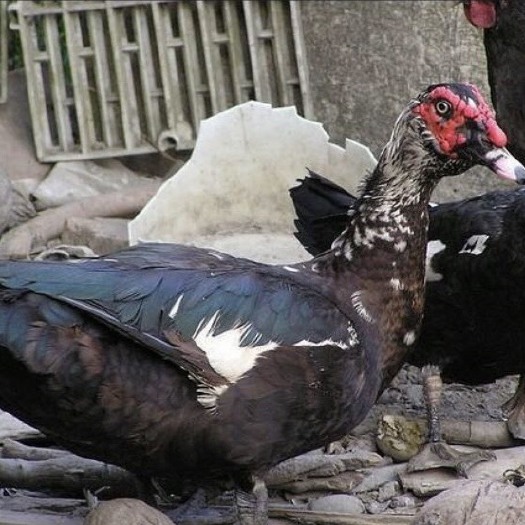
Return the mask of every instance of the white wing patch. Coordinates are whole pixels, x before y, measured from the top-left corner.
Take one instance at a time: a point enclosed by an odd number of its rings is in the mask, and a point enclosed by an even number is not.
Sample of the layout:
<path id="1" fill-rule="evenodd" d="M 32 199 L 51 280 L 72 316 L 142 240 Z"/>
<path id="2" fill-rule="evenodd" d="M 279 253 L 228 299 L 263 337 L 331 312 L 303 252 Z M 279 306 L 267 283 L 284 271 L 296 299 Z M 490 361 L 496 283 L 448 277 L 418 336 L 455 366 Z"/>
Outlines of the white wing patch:
<path id="1" fill-rule="evenodd" d="M 446 249 L 446 245 L 439 240 L 432 240 L 427 243 L 426 260 L 425 278 L 427 282 L 440 281 L 443 277 L 443 275 L 435 271 L 432 265 L 432 260 L 435 255 L 441 252 Z"/>
<path id="2" fill-rule="evenodd" d="M 460 253 L 467 253 L 473 255 L 479 255 L 483 253 L 487 246 L 486 244 L 489 236 L 485 234 L 480 234 L 478 235 L 474 235 L 469 238 L 459 252 Z"/>
<path id="3" fill-rule="evenodd" d="M 349 321 L 347 328 L 347 329 L 349 336 L 349 344 L 351 347 L 355 346 L 359 343 L 359 339 L 357 333 L 357 332 L 353 326 Z"/>
<path id="4" fill-rule="evenodd" d="M 215 386 L 211 387 L 207 386 L 199 386 L 197 389 L 197 401 L 205 408 L 212 412 L 216 412 L 217 406 L 217 401 L 220 395 L 227 390 L 229 385 L 222 385 L 220 386 Z"/>
<path id="5" fill-rule="evenodd" d="M 214 334 L 214 328 L 220 312 L 218 310 L 206 324 L 200 323 L 192 337 L 199 348 L 206 353 L 209 363 L 215 371 L 231 382 L 235 382 L 245 373 L 253 367 L 258 356 L 277 347 L 279 343 L 270 341 L 264 345 L 241 346 L 242 337 L 252 328 L 250 322 L 218 334 Z"/>
<path id="6" fill-rule="evenodd" d="M 259 356 L 278 347 L 282 343 L 275 341 L 269 341 L 264 344 L 258 344 L 263 335 L 257 334 L 252 345 L 241 346 L 242 339 L 253 328 L 251 323 L 240 324 L 234 328 L 215 334 L 220 311 L 216 311 L 208 321 L 201 321 L 197 327 L 192 337 L 195 343 L 206 355 L 210 366 L 229 383 L 219 386 L 199 385 L 197 389 L 197 400 L 202 406 L 214 412 L 217 408 L 218 398 L 234 383 L 240 379 L 244 374 L 254 367 Z M 308 341 L 304 339 L 287 345 L 292 346 L 321 346 L 328 345 L 337 346 L 344 350 L 358 343 L 357 333 L 349 325 L 349 341 L 335 341 L 330 338 L 317 342 Z M 175 318 L 181 303 L 183 296 L 182 293 L 177 299 L 169 314 L 170 318 Z"/>
<path id="7" fill-rule="evenodd" d="M 390 280 L 390 284 L 393 289 L 397 291 L 401 290 L 404 288 L 402 283 L 399 278 L 391 278 Z"/>
<path id="8" fill-rule="evenodd" d="M 416 338 L 415 333 L 414 331 L 407 331 L 403 338 L 403 343 L 404 341 L 405 345 L 410 346 L 414 343 Z"/>
<path id="9" fill-rule="evenodd" d="M 184 294 L 180 294 L 182 295 L 179 295 L 175 303 L 171 309 L 168 315 L 170 318 L 174 319 L 176 316 L 183 298 Z"/>
<path id="10" fill-rule="evenodd" d="M 294 346 L 324 346 L 326 345 L 337 346 L 345 350 L 348 349 L 348 344 L 342 341 L 335 341 L 330 338 L 319 342 L 312 342 L 307 340 L 303 340 L 292 344 Z"/>
<path id="11" fill-rule="evenodd" d="M 361 299 L 362 291 L 357 291 L 351 294 L 351 301 L 358 314 L 366 321 L 370 323 L 374 320 L 363 304 Z"/>

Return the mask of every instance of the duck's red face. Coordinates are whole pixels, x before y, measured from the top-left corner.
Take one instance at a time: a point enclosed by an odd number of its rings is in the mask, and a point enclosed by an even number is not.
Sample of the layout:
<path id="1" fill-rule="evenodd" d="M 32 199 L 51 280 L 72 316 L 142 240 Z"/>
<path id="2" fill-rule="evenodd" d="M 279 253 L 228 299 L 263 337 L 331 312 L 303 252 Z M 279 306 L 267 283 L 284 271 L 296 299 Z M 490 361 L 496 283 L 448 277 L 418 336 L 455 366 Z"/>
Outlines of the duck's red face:
<path id="1" fill-rule="evenodd" d="M 493 27 L 496 23 L 497 19 L 496 8 L 496 0 L 464 0 L 464 9 L 465 15 L 469 22 L 476 27 L 486 29 Z"/>
<path id="2" fill-rule="evenodd" d="M 421 95 L 412 107 L 412 111 L 424 128 L 422 135 L 430 147 L 439 154 L 447 157 L 459 165 L 465 170 L 471 165 L 478 163 L 486 165 L 500 177 L 525 183 L 525 169 L 505 148 L 507 141 L 506 135 L 496 122 L 494 113 L 475 86 L 470 84 L 456 83 L 431 85 L 426 92 Z"/>
<path id="3" fill-rule="evenodd" d="M 456 93 L 446 86 L 438 86 L 431 90 L 425 100 L 413 109 L 422 118 L 437 143 L 440 153 L 456 158 L 458 148 L 466 144 L 471 137 L 469 136 L 474 129 L 484 129 L 486 137 L 495 147 L 502 148 L 506 146 L 507 139 L 505 134 L 496 122 L 494 113 L 485 101 L 475 86 L 468 85 L 472 93 L 465 92 L 461 95 Z"/>

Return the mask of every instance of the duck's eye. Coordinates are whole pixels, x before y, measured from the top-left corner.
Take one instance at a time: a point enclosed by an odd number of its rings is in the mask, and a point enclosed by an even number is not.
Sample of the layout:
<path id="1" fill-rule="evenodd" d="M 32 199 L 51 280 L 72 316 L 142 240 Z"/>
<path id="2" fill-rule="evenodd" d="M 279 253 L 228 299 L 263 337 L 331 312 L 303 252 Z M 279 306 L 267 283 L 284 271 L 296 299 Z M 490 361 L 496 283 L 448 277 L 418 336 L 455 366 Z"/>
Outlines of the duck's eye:
<path id="1" fill-rule="evenodd" d="M 449 117 L 452 111 L 452 107 L 450 103 L 448 101 L 444 100 L 439 100 L 435 103 L 435 107 L 437 114 L 443 117 Z"/>

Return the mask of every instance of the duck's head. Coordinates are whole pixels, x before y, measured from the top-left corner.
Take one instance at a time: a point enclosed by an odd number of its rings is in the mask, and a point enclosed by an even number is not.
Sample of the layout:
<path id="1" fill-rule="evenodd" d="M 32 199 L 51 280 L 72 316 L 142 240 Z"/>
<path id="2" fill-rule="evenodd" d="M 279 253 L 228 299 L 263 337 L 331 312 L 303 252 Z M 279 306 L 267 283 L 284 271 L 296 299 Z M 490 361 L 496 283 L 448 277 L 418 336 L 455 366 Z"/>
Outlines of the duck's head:
<path id="1" fill-rule="evenodd" d="M 400 123 L 404 122 L 409 128 L 409 135 L 419 138 L 413 142 L 419 144 L 418 153 L 424 156 L 427 174 L 434 172 L 439 177 L 460 174 L 476 164 L 485 165 L 500 177 L 520 183 L 525 183 L 525 167 L 506 150 L 507 139 L 505 134 L 496 122 L 494 113 L 475 86 L 470 84 L 449 83 L 432 85 L 415 99 L 400 118 Z"/>

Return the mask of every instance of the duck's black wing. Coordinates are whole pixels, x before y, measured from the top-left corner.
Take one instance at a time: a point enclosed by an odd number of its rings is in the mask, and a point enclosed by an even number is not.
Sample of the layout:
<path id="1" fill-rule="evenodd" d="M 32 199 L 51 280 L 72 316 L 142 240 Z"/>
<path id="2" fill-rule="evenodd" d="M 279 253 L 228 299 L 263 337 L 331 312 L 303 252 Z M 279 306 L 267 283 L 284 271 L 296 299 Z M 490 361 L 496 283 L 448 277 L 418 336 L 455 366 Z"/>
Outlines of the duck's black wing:
<path id="1" fill-rule="evenodd" d="M 309 175 L 303 179 L 299 179 L 299 184 L 289 190 L 297 217 L 294 222 L 296 229 L 295 236 L 307 251 L 312 255 L 316 255 L 329 249 L 334 239 L 343 232 L 348 221 L 349 211 L 357 200 L 343 188 L 310 170 Z"/>
<path id="2" fill-rule="evenodd" d="M 272 344 L 290 345 L 303 341 L 318 343 L 328 339 L 346 341 L 348 320 L 335 305 L 318 290 L 301 282 L 302 266 L 270 266 L 204 249 L 179 245 L 154 243 L 141 245 L 106 257 L 74 263 L 63 262 L 7 261 L 0 263 L 0 284 L 5 301 L 12 293 L 31 292 L 44 295 L 95 318 L 133 339 L 169 357 L 171 347 L 165 333 L 178 332 L 182 338 L 214 338 L 229 333 L 242 348 Z"/>
<path id="3" fill-rule="evenodd" d="M 506 375 L 525 372 L 525 360 L 522 356 L 525 349 L 522 319 L 525 313 L 525 190 L 521 189 L 491 192 L 478 197 L 457 202 L 443 204 L 431 211 L 430 238 L 440 243 L 431 260 L 432 272 L 427 272 L 425 315 L 417 350 L 409 356 L 409 362 L 418 366 L 429 364 L 439 365 L 445 379 L 470 384 L 486 383 Z"/>

